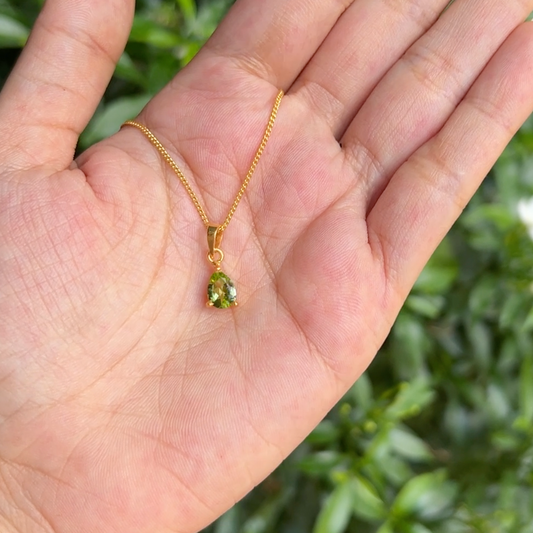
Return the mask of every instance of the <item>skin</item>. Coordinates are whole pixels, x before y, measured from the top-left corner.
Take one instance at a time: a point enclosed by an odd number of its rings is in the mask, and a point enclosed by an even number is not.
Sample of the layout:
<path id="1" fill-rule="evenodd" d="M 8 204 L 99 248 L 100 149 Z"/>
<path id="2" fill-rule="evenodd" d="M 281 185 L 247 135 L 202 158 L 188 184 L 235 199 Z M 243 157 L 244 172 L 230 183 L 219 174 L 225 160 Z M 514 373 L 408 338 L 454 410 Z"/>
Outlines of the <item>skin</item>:
<path id="1" fill-rule="evenodd" d="M 73 160 L 76 140 L 97 106 L 126 41 L 135 5 L 129 0 L 48 0 L 19 62 L 0 95 L 0 469 L 0 529 L 8 533 L 149 533 L 192 533 L 209 524 L 256 485 L 296 447 L 367 367 L 382 343 L 420 271 L 510 139 L 533 109 L 533 24 L 522 22 L 533 8 L 533 0 L 458 0 L 441 16 L 448 0 L 239 0 L 201 53 L 145 108 L 138 120 L 153 130 L 186 175 L 214 223 L 223 221 L 257 148 L 279 87 L 286 92 L 269 145 L 221 245 L 226 255 L 222 268 L 237 284 L 239 307 L 228 310 L 206 309 L 206 285 L 212 270 L 206 259 L 205 228 L 181 184 L 140 131 L 128 127 Z"/>

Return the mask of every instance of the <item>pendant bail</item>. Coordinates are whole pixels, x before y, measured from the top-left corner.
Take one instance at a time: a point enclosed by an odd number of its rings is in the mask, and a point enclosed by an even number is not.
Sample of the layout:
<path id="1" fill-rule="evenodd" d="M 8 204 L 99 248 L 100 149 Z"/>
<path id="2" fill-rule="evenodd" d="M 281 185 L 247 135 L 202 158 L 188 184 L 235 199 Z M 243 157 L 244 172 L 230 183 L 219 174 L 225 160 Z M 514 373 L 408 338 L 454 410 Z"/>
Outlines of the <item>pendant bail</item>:
<path id="1" fill-rule="evenodd" d="M 207 235 L 209 251 L 210 254 L 214 254 L 215 250 L 218 250 L 220 246 L 222 238 L 222 233 L 220 230 L 219 232 L 220 226 L 208 226 L 207 231 Z"/>
<path id="2" fill-rule="evenodd" d="M 215 267 L 218 271 L 220 268 L 220 264 L 224 257 L 223 251 L 219 248 L 221 243 L 222 237 L 222 231 L 220 230 L 220 226 L 213 226 L 209 225 L 207 229 L 207 235 L 208 245 L 209 251 L 207 255 L 208 259 Z"/>

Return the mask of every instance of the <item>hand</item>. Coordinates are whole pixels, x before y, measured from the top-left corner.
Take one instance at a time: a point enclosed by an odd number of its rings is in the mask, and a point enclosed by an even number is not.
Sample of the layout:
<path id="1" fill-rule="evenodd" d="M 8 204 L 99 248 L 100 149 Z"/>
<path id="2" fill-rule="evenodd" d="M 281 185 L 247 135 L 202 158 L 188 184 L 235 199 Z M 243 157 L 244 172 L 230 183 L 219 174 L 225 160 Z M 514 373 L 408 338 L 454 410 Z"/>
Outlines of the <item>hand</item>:
<path id="1" fill-rule="evenodd" d="M 133 10 L 131 0 L 82 1 L 48 0 L 23 54 L 1 94 L 0 103 L 0 281 L 0 381 L 0 522 L 3 531 L 62 533 L 190 533 L 207 525 L 270 473 L 310 431 L 365 369 L 379 349 L 420 270 L 533 106 L 533 24 L 520 24 L 533 8 L 533 0 L 458 0 L 439 18 L 449 0 L 301 0 L 239 1 L 199 55 L 149 104 L 138 119 L 160 137 L 198 193 L 212 221 L 223 221 L 257 148 L 278 88 L 286 91 L 271 140 L 245 196 L 224 236 L 225 270 L 236 282 L 240 306 L 229 310 L 206 309 L 206 287 L 212 269 L 206 260 L 205 229 L 182 185 L 140 131 L 127 127 L 72 161 L 76 142 L 98 103 L 126 41 Z"/>

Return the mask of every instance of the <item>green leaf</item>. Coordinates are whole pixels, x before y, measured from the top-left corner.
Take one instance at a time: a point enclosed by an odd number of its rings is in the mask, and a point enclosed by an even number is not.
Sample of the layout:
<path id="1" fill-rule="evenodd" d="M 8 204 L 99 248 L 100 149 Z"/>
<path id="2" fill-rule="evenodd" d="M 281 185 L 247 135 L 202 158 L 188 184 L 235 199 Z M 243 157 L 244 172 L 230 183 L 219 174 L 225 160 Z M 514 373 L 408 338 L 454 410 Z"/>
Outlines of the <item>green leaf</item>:
<path id="1" fill-rule="evenodd" d="M 522 292 L 511 292 L 506 298 L 500 313 L 499 322 L 501 329 L 511 329 L 523 324 L 523 315 L 527 312 L 529 300 Z"/>
<path id="2" fill-rule="evenodd" d="M 428 528 L 423 525 L 419 523 L 413 523 L 405 526 L 402 532 L 403 533 L 432 533 Z"/>
<path id="3" fill-rule="evenodd" d="M 492 203 L 494 204 L 482 204 L 473 209 L 469 210 L 462 219 L 463 223 L 471 227 L 482 225 L 488 222 L 492 223 L 497 228 L 503 231 L 507 231 L 514 225 L 515 221 L 513 214 L 505 205 Z"/>
<path id="4" fill-rule="evenodd" d="M 496 289 L 498 286 L 498 279 L 493 276 L 487 274 L 479 279 L 479 280 L 469 294 L 469 306 L 473 314 L 477 317 L 486 315 L 487 311 L 491 309 L 496 295 Z"/>
<path id="5" fill-rule="evenodd" d="M 170 82 L 180 68 L 181 64 L 180 60 L 173 55 L 175 54 L 161 54 L 165 57 L 158 57 L 156 61 L 148 66 L 146 76 L 146 83 L 148 88 L 147 92 L 151 94 L 155 94 L 161 90 L 166 84 Z"/>
<path id="6" fill-rule="evenodd" d="M 144 17 L 136 15 L 133 24 L 130 36 L 130 42 L 138 42 L 151 45 L 160 48 L 171 48 L 181 44 L 183 40 L 180 35 L 175 32 L 171 31 L 157 23 Z"/>
<path id="7" fill-rule="evenodd" d="M 521 415 L 529 424 L 533 424 L 533 354 L 530 353 L 525 356 L 521 366 L 520 377 L 520 411 Z"/>
<path id="8" fill-rule="evenodd" d="M 187 22 L 193 21 L 196 17 L 196 6 L 194 0 L 176 0 Z"/>
<path id="9" fill-rule="evenodd" d="M 418 293 L 422 293 L 430 295 L 443 294 L 447 292 L 456 280 L 459 270 L 457 261 L 451 248 L 449 239 L 445 239 L 439 246 L 432 256 L 415 283 L 414 287 L 414 291 Z"/>
<path id="10" fill-rule="evenodd" d="M 238 530 L 240 525 L 239 516 L 239 508 L 236 504 L 217 520 L 214 529 L 214 533 L 234 533 Z"/>
<path id="11" fill-rule="evenodd" d="M 344 482 L 336 487 L 329 497 L 325 501 L 321 509 L 313 529 L 313 533 L 342 533 L 345 531 L 353 512 L 353 496 L 352 487 L 349 482 Z"/>
<path id="12" fill-rule="evenodd" d="M 422 409 L 432 403 L 436 393 L 431 389 L 428 381 L 424 378 L 419 378 L 409 383 L 402 383 L 400 387 L 400 391 L 397 395 L 393 403 L 386 409 L 386 414 L 393 419 L 405 419 L 420 413 Z"/>
<path id="13" fill-rule="evenodd" d="M 20 22 L 6 15 L 0 14 L 0 48 L 17 47 L 23 47 L 29 35 L 29 29 Z"/>
<path id="14" fill-rule="evenodd" d="M 493 331 L 485 322 L 479 321 L 475 321 L 475 322 L 468 324 L 467 333 L 471 346 L 472 353 L 477 364 L 477 368 L 484 372 L 488 371 L 492 362 L 493 346 L 493 342 L 492 337 Z"/>
<path id="15" fill-rule="evenodd" d="M 150 95 L 141 95 L 143 96 L 126 97 L 120 98 L 105 106 L 97 112 L 80 138 L 80 144 L 83 149 L 115 133 L 119 130 L 122 123 L 129 119 L 136 117 L 150 99 Z"/>
<path id="16" fill-rule="evenodd" d="M 445 300 L 442 296 L 436 295 L 435 296 L 411 294 L 407 299 L 405 305 L 409 310 L 418 315 L 432 319 L 437 318 L 441 312 L 445 304 Z"/>
<path id="17" fill-rule="evenodd" d="M 450 437 L 453 442 L 464 446 L 471 437 L 472 425 L 469 417 L 469 413 L 465 406 L 455 399 L 449 400 L 449 402 L 444 413 L 443 419 L 446 432 Z"/>
<path id="18" fill-rule="evenodd" d="M 452 505 L 457 495 L 458 489 L 455 483 L 446 480 L 446 474 L 444 470 L 422 474 L 408 481 L 399 493 L 393 505 L 393 511 L 399 516 L 413 516 L 422 520 L 432 521 L 444 518 L 449 512 Z"/>
<path id="19" fill-rule="evenodd" d="M 405 429 L 399 427 L 391 429 L 390 438 L 392 445 L 392 449 L 399 455 L 409 460 L 419 462 L 425 462 L 432 461 L 434 458 L 429 447 L 422 439 Z"/>
<path id="20" fill-rule="evenodd" d="M 117 78 L 132 82 L 138 85 L 143 88 L 147 88 L 147 84 L 145 78 L 142 74 L 137 68 L 129 55 L 125 51 L 119 60 L 115 71 L 115 75 Z"/>
<path id="21" fill-rule="evenodd" d="M 522 323 L 521 331 L 524 332 L 529 332 L 533 330 L 533 308 L 532 306 L 526 317 L 523 324 Z"/>
<path id="22" fill-rule="evenodd" d="M 424 356 L 430 346 L 426 328 L 418 318 L 403 309 L 395 323 L 392 332 L 391 338 L 394 344 L 394 349 L 398 356 L 394 364 L 400 377 L 404 379 L 409 379 L 422 373 L 424 368 Z"/>
<path id="23" fill-rule="evenodd" d="M 522 438 L 517 434 L 513 432 L 505 431 L 497 431 L 491 434 L 491 441 L 492 447 L 495 451 L 500 452 L 505 452 L 518 453 L 522 444 Z M 515 424 L 520 420 L 521 419 L 516 419 Z"/>
<path id="24" fill-rule="evenodd" d="M 335 425 L 333 421 L 329 420 L 323 420 L 311 433 L 307 438 L 307 441 L 313 444 L 328 444 L 335 441 L 339 438 L 339 428 Z"/>
<path id="25" fill-rule="evenodd" d="M 365 412 L 373 405 L 373 396 L 372 383 L 367 373 L 363 373 L 346 394 L 346 397 L 352 400 L 356 407 L 360 407 Z"/>
<path id="26" fill-rule="evenodd" d="M 387 511 L 383 502 L 370 482 L 361 476 L 356 475 L 350 482 L 353 493 L 353 511 L 355 515 L 364 520 L 372 522 L 383 520 L 387 515 Z"/>
<path id="27" fill-rule="evenodd" d="M 377 532 L 378 533 L 396 533 L 394 530 L 392 523 L 393 522 L 388 521 L 381 525 L 381 526 Z"/>
<path id="28" fill-rule="evenodd" d="M 451 267 L 445 266 L 431 266 L 424 269 L 417 280 L 414 286 L 414 291 L 426 294 L 444 294 L 452 285 L 457 278 L 458 270 L 456 266 Z"/>
<path id="29" fill-rule="evenodd" d="M 291 491 L 284 490 L 278 493 L 264 502 L 262 504 L 257 511 L 252 514 L 244 524 L 241 529 L 241 533 L 266 533 L 271 530 L 273 526 L 277 521 L 281 512 L 286 505 L 291 496 Z"/>
<path id="30" fill-rule="evenodd" d="M 326 476 L 333 468 L 341 463 L 343 459 L 342 455 L 335 451 L 329 450 L 325 450 L 304 456 L 298 463 L 299 470 L 311 475 Z"/>
<path id="31" fill-rule="evenodd" d="M 385 455 L 380 460 L 378 467 L 391 485 L 396 487 L 401 486 L 407 482 L 414 475 L 409 465 L 405 461 L 398 457 L 390 455 Z"/>
<path id="32" fill-rule="evenodd" d="M 511 410 L 510 399 L 506 393 L 496 381 L 490 383 L 487 387 L 486 410 L 493 422 L 504 422 L 511 414 Z"/>

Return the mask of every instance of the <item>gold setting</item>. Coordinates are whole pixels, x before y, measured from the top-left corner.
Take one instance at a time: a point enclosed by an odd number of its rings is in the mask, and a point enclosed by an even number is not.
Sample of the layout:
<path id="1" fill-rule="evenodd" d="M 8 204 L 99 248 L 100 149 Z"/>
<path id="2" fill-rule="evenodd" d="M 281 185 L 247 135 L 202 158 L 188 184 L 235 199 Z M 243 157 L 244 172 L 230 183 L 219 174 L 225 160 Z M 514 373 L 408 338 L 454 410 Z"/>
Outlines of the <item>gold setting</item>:
<path id="1" fill-rule="evenodd" d="M 224 221 L 221 225 L 215 225 L 211 223 L 197 196 L 183 173 L 168 152 L 154 134 L 144 125 L 134 121 L 127 121 L 122 125 L 134 127 L 141 131 L 158 151 L 174 172 L 183 185 L 190 197 L 203 222 L 207 229 L 208 250 L 207 259 L 213 266 L 216 272 L 221 272 L 221 264 L 224 259 L 224 252 L 220 249 L 223 233 L 228 226 L 247 188 L 270 137 L 284 93 L 279 91 L 274 103 L 265 132 L 248 171 Z M 236 300 L 224 307 L 233 307 L 238 305 Z M 209 300 L 206 306 L 213 307 L 219 307 Z M 231 291 L 236 291 L 231 281 Z"/>

